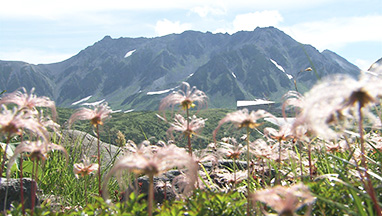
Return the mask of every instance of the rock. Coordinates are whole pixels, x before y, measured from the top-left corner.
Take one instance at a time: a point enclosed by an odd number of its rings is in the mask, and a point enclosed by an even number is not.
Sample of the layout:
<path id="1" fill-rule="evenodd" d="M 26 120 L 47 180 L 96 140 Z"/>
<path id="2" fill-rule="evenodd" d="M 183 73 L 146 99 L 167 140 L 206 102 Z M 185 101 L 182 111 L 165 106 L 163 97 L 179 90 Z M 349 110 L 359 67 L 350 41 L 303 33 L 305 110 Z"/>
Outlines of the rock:
<path id="1" fill-rule="evenodd" d="M 178 170 L 170 170 L 157 177 L 154 177 L 154 201 L 158 203 L 163 203 L 164 200 L 172 200 L 176 198 L 176 195 L 174 191 L 178 189 L 173 187 L 172 183 L 174 179 L 182 173 Z M 146 194 L 143 198 L 147 199 L 148 190 L 149 184 L 149 180 L 147 176 L 144 176 L 137 179 L 138 190 L 139 194 Z M 219 168 L 226 168 L 233 169 L 233 160 L 219 160 L 218 165 Z M 244 169 L 248 166 L 245 161 L 236 161 L 236 164 L 239 170 Z M 211 172 L 212 168 L 213 168 L 212 164 L 209 162 L 203 164 L 207 172 Z M 133 187 L 128 189 L 126 192 L 128 194 L 134 191 L 134 183 Z M 215 182 L 214 175 L 211 175 L 212 180 Z M 167 181 L 166 185 L 162 184 Z M 163 187 L 166 186 L 166 189 Z"/>
<path id="2" fill-rule="evenodd" d="M 175 192 L 172 188 L 172 180 L 176 177 L 182 173 L 178 170 L 170 170 L 158 177 L 154 177 L 154 201 L 158 203 L 163 203 L 165 199 L 166 200 L 174 200 L 176 196 Z M 144 199 L 147 199 L 148 190 L 149 186 L 149 180 L 147 176 L 142 176 L 137 179 L 138 191 L 139 194 L 145 194 Z M 135 186 L 134 182 L 132 186 L 133 187 L 129 187 L 126 192 L 126 194 L 129 194 L 134 191 Z"/>
<path id="3" fill-rule="evenodd" d="M 4 207 L 5 197 L 7 197 L 6 202 L 5 208 L 10 210 L 10 205 L 14 202 L 16 207 L 21 201 L 21 196 L 20 179 L 11 179 L 1 178 L 0 193 L 0 211 L 4 211 Z M 35 187 L 34 190 L 37 191 L 39 190 L 35 181 L 29 178 L 23 178 L 23 186 L 24 200 L 25 208 L 29 208 L 29 210 L 32 206 L 32 201 L 31 197 L 32 185 L 36 186 Z M 35 204 L 36 206 L 40 203 L 39 202 L 38 198 L 35 192 Z M 7 189 L 8 187 L 8 191 L 7 193 Z"/>
<path id="4" fill-rule="evenodd" d="M 163 203 L 164 200 L 172 200 L 176 198 L 175 190 L 176 191 L 178 190 L 177 186 L 172 183 L 174 179 L 182 173 L 181 171 L 177 170 L 170 170 L 157 177 L 154 177 L 154 201 L 157 203 Z M 204 167 L 212 181 L 218 186 L 225 189 L 227 182 L 227 180 L 221 177 L 219 174 L 215 173 L 214 168 L 225 169 L 228 171 L 232 171 L 234 166 L 233 160 L 219 160 L 217 164 L 214 167 L 211 162 L 203 163 Z M 132 186 L 127 189 L 124 196 L 122 200 L 129 194 L 134 191 L 135 185 L 138 185 L 138 194 L 145 194 L 144 199 L 147 199 L 148 190 L 149 186 L 149 180 L 147 176 L 137 178 L 137 183 L 133 183 Z M 253 172 L 257 172 L 258 170 L 262 170 L 262 175 L 267 176 L 271 175 L 274 179 L 275 175 L 275 171 L 273 170 L 269 171 L 267 167 L 265 167 L 258 165 L 252 165 Z M 237 159 L 236 164 L 237 170 L 245 170 L 247 167 L 247 162 L 238 160 Z M 166 185 L 162 183 L 167 182 Z M 204 181 L 208 181 L 205 178 Z M 166 191 L 164 188 L 166 186 Z"/>
<path id="5" fill-rule="evenodd" d="M 79 155 L 79 159 L 83 158 L 83 154 L 90 158 L 93 156 L 97 158 L 97 138 L 87 133 L 76 130 L 64 130 L 61 135 L 60 142 L 61 145 L 64 146 L 70 155 L 74 153 Z M 113 165 L 115 160 L 119 153 L 120 148 L 114 145 L 106 143 L 100 141 L 100 150 L 102 167 L 109 167 Z"/>

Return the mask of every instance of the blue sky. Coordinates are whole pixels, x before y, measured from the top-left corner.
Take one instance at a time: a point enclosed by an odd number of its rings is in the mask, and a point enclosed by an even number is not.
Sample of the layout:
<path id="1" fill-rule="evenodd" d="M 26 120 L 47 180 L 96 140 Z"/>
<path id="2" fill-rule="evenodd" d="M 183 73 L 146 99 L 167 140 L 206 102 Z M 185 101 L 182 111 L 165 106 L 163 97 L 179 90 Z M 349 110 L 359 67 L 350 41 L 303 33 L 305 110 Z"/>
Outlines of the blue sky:
<path id="1" fill-rule="evenodd" d="M 227 32 L 231 34 L 241 30 L 251 31 L 258 26 L 262 27 L 271 26 L 278 28 L 300 42 L 313 45 L 320 51 L 327 49 L 334 51 L 362 69 L 366 69 L 374 62 L 382 57 L 382 0 L 246 0 L 237 0 L 233 1 L 223 0 L 142 0 L 137 1 L 125 0 L 26 0 L 2 1 L 0 9 L 0 60 L 20 60 L 35 64 L 59 62 L 76 54 L 80 51 L 109 35 L 113 38 L 126 37 L 155 37 L 173 33 L 180 33 L 186 30 L 195 30 L 203 32 Z"/>

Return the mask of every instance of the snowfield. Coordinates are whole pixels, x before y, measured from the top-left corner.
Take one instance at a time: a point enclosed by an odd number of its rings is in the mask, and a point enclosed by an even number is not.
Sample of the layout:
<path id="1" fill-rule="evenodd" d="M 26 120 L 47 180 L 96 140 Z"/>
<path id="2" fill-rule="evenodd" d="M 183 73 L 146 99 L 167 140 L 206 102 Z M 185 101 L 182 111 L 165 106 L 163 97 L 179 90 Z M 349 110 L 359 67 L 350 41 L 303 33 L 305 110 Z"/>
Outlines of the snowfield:
<path id="1" fill-rule="evenodd" d="M 91 95 L 89 96 L 84 98 L 72 103 L 71 105 L 73 106 L 79 104 L 88 100 L 93 96 Z"/>
<path id="2" fill-rule="evenodd" d="M 261 99 L 255 99 L 257 100 L 245 101 L 237 101 L 237 107 L 250 106 L 257 105 L 272 104 L 276 102 L 272 101 L 269 101 Z"/>
<path id="3" fill-rule="evenodd" d="M 124 57 L 125 58 L 126 58 L 132 55 L 136 50 L 135 48 L 134 50 L 132 50 L 126 53 Z"/>
<path id="4" fill-rule="evenodd" d="M 287 75 L 289 79 L 293 79 L 293 76 L 287 73 L 286 73 L 285 69 L 281 66 L 275 61 L 272 59 L 269 60 L 276 66 L 276 67 Z"/>

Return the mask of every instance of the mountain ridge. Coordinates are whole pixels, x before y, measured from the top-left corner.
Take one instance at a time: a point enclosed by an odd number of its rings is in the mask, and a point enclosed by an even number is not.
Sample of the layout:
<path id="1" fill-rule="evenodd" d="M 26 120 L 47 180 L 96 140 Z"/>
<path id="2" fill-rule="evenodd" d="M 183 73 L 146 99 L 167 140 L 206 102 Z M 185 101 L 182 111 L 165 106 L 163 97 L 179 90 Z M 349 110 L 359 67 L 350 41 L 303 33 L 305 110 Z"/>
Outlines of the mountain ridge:
<path id="1" fill-rule="evenodd" d="M 293 79 L 296 79 L 302 90 L 308 89 L 318 80 L 314 73 L 302 72 L 309 67 L 313 67 L 321 77 L 335 73 L 345 73 L 355 77 L 359 74 L 360 69 L 332 51 L 327 50 L 320 52 L 312 46 L 301 44 L 285 33 L 273 27 L 266 28 L 257 28 L 253 31 L 241 31 L 231 35 L 222 33 L 214 34 L 210 32 L 186 31 L 180 34 L 172 34 L 160 37 L 148 38 L 127 38 L 123 37 L 116 39 L 107 36 L 68 59 L 58 63 L 33 65 L 23 62 L 0 61 L 0 84 L 8 91 L 13 91 L 23 86 L 29 89 L 36 86 L 36 93 L 50 97 L 55 100 L 58 106 L 71 107 L 72 103 L 89 96 L 93 96 L 88 101 L 92 102 L 105 99 L 113 109 L 134 110 L 155 110 L 161 98 L 178 87 L 183 80 L 206 92 L 210 99 L 210 107 L 217 108 L 235 108 L 237 100 L 249 100 L 257 98 L 265 98 L 275 100 L 283 95 L 286 91 L 294 89 Z"/>

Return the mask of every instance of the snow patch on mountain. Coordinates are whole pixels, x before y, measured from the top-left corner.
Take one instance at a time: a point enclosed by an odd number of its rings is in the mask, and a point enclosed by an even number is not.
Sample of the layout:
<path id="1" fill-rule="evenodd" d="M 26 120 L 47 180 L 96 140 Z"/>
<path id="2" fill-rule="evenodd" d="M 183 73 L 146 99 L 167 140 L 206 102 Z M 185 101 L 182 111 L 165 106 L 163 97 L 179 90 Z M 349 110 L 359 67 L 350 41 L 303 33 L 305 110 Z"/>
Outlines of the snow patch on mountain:
<path id="1" fill-rule="evenodd" d="M 260 105 L 268 104 L 272 104 L 276 103 L 273 101 L 269 101 L 261 99 L 254 99 L 256 100 L 246 101 L 237 101 L 237 107 L 249 106 Z"/>
<path id="2" fill-rule="evenodd" d="M 71 105 L 73 106 L 79 104 L 88 100 L 93 96 L 91 95 L 89 96 L 84 98 L 72 103 Z"/>
<path id="3" fill-rule="evenodd" d="M 151 92 L 147 92 L 147 95 L 157 95 L 166 93 L 171 91 L 171 89 L 166 89 L 168 90 L 155 91 Z"/>
<path id="4" fill-rule="evenodd" d="M 275 61 L 272 59 L 269 60 L 276 66 L 276 67 L 287 75 L 289 79 L 293 79 L 293 76 L 287 73 L 286 72 L 284 68 Z"/>
<path id="5" fill-rule="evenodd" d="M 106 100 L 104 99 L 102 99 L 102 100 L 94 102 L 88 103 L 84 103 L 80 105 L 87 106 L 95 106 L 100 104 Z"/>
<path id="6" fill-rule="evenodd" d="M 132 55 L 136 50 L 135 48 L 134 50 L 132 50 L 126 53 L 124 57 L 125 58 L 126 58 Z"/>
<path id="7" fill-rule="evenodd" d="M 176 88 L 173 88 L 169 89 L 158 91 L 147 92 L 147 95 L 158 95 L 162 94 L 167 93 L 175 89 Z"/>

